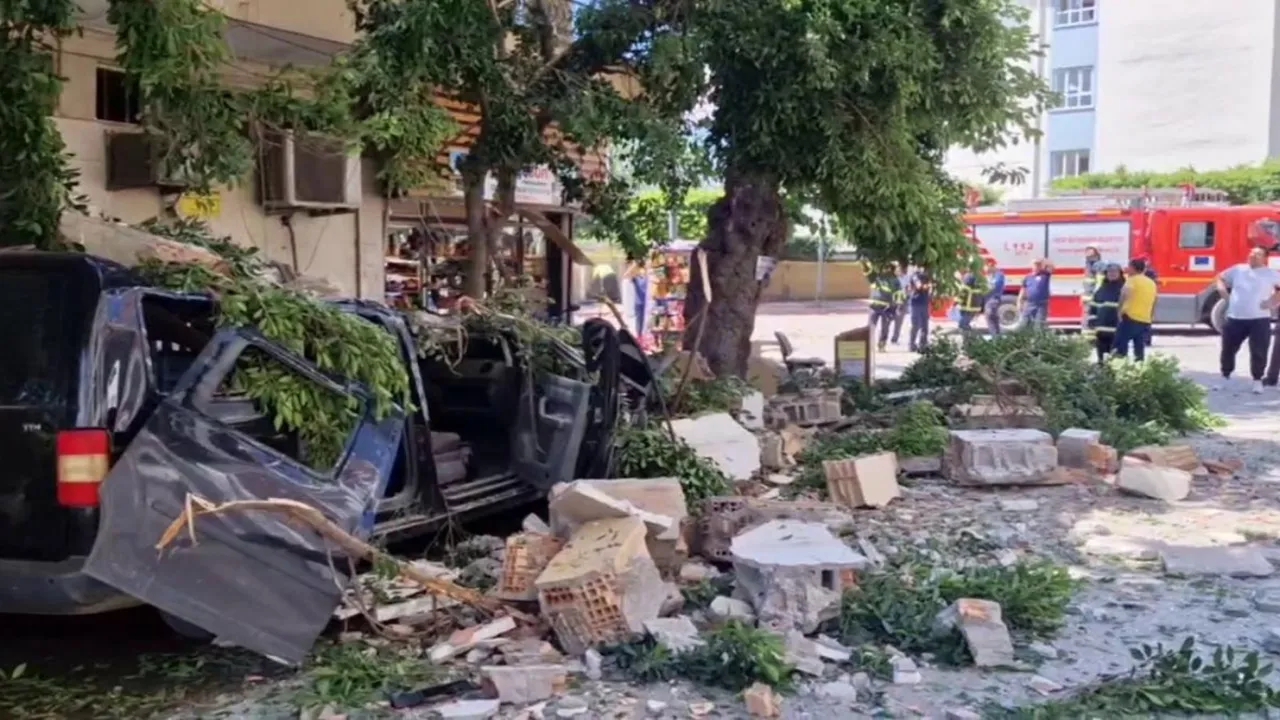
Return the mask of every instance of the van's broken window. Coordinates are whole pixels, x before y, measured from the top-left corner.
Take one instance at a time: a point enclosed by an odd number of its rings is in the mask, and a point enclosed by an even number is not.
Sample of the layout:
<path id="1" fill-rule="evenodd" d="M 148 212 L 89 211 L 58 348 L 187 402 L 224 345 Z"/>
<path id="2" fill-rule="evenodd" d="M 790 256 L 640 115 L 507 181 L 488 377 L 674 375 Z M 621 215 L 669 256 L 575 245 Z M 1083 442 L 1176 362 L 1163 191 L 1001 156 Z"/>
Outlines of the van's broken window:
<path id="1" fill-rule="evenodd" d="M 234 367 L 210 397 L 195 399 L 198 408 L 227 426 L 249 436 L 261 444 L 322 475 L 330 475 L 345 452 L 360 419 L 361 403 L 355 396 L 340 393 L 298 372 L 283 362 L 251 345 L 237 357 Z"/>
<path id="2" fill-rule="evenodd" d="M 145 328 L 151 362 L 152 380 L 157 391 L 162 394 L 169 394 L 216 332 L 213 302 L 203 298 L 178 298 L 149 294 L 142 299 Z"/>
<path id="3" fill-rule="evenodd" d="M 74 279 L 58 273 L 33 269 L 12 268 L 0 270 L 0 334 L 5 348 L 0 354 L 0 405 L 55 407 L 63 405 L 67 399 L 70 378 L 79 350 L 84 323 L 81 313 L 71 313 L 70 302 L 76 297 L 69 291 Z"/>

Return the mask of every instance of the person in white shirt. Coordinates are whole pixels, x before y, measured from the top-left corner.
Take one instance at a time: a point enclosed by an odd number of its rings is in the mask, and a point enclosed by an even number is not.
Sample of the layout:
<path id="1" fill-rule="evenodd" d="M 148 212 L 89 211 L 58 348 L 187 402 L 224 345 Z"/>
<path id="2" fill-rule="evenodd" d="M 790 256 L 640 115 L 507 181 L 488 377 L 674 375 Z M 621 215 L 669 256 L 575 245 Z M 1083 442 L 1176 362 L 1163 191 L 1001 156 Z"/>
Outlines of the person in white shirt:
<path id="1" fill-rule="evenodd" d="M 1228 298 L 1226 321 L 1222 331 L 1220 363 L 1220 371 L 1224 380 L 1229 380 L 1235 368 L 1237 354 L 1242 344 L 1248 340 L 1253 393 L 1263 392 L 1263 378 L 1266 367 L 1272 314 L 1280 298 L 1280 273 L 1267 266 L 1267 251 L 1255 247 L 1249 254 L 1247 262 L 1232 266 L 1218 276 L 1217 287 L 1219 294 Z"/>

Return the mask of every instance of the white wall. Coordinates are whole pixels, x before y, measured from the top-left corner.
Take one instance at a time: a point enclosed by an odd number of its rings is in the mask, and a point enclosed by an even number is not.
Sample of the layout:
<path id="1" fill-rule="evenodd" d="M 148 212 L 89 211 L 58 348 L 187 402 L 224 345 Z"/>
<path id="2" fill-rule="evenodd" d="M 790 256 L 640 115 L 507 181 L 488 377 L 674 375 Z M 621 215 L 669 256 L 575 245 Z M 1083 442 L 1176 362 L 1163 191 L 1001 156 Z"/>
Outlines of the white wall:
<path id="1" fill-rule="evenodd" d="M 1093 168 L 1108 172 L 1121 164 L 1133 170 L 1170 171 L 1190 165 L 1204 170 L 1263 161 L 1269 150 L 1276 27 L 1276 0 L 1108 0 L 1100 4 L 1096 146 Z"/>

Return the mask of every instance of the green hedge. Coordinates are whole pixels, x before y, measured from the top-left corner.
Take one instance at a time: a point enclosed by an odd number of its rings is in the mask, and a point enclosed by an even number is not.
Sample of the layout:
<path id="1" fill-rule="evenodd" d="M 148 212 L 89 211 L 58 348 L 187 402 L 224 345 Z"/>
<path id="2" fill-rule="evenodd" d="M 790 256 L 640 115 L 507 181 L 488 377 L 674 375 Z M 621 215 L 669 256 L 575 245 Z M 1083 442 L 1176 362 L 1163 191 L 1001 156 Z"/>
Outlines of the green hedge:
<path id="1" fill-rule="evenodd" d="M 1280 200 L 1280 161 L 1269 161 L 1259 165 L 1244 165 L 1222 170 L 1208 171 L 1197 171 L 1191 168 L 1165 173 L 1130 171 L 1122 166 L 1112 173 L 1095 173 L 1055 180 L 1051 186 L 1056 190 L 1068 190 L 1147 187 L 1152 188 L 1172 188 L 1188 182 L 1193 183 L 1199 188 L 1227 191 L 1229 200 L 1234 204 L 1260 203 Z"/>

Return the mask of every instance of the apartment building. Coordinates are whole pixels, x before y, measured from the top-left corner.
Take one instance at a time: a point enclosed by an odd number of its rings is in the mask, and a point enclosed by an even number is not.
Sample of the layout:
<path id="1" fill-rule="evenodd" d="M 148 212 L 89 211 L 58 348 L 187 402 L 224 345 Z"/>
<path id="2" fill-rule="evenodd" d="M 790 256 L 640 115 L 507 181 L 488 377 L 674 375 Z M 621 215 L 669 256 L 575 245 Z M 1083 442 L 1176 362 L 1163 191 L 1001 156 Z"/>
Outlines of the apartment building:
<path id="1" fill-rule="evenodd" d="M 981 157 L 956 153 L 949 159 L 953 173 L 965 179 L 979 179 L 981 166 L 1001 162 L 1030 169 L 1029 183 L 1008 192 L 1011 197 L 1027 197 L 1043 191 L 1053 179 L 1124 166 L 1136 170 L 1168 171 L 1188 166 L 1210 170 L 1280 156 L 1280 17 L 1276 0 L 1233 0 L 1215 3 L 1204 0 L 1023 0 L 1048 47 L 1046 57 L 1038 65 L 1045 79 L 1061 98 L 1041 119 L 1042 138 Z"/>

